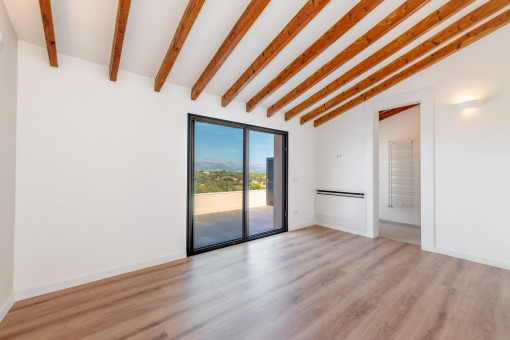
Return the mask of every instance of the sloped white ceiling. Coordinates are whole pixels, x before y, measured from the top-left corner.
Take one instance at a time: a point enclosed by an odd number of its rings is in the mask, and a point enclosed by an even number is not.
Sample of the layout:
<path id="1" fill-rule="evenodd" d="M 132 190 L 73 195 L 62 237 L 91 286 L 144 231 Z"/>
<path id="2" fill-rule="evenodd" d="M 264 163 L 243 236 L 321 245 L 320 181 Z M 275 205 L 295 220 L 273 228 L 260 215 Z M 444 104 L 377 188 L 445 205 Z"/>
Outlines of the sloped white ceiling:
<path id="1" fill-rule="evenodd" d="M 57 52 L 109 66 L 118 0 L 52 0 L 52 6 L 57 48 Z M 132 0 L 120 66 L 120 70 L 125 70 L 155 78 L 188 1 L 189 0 Z M 167 80 L 169 82 L 191 88 L 251 0 L 207 0 L 204 5 Z M 220 96 L 226 91 L 308 0 L 273 0 L 266 8 L 204 91 Z M 358 0 L 332 0 L 266 68 L 246 87 L 236 99 L 246 102 L 355 5 Z M 386 0 L 358 24 L 271 96 L 261 103 L 261 107 L 267 107 L 294 87 L 404 2 L 404 0 Z M 19 39 L 45 47 L 38 0 L 4 0 Z M 446 0 L 432 0 L 418 12 L 295 101 L 299 102 L 389 42 L 448 1 Z M 487 1 L 478 0 L 378 67 L 382 66 L 469 12 Z M 120 73 L 118 81 L 123 81 Z M 109 77 L 105 73 L 105 82 Z"/>

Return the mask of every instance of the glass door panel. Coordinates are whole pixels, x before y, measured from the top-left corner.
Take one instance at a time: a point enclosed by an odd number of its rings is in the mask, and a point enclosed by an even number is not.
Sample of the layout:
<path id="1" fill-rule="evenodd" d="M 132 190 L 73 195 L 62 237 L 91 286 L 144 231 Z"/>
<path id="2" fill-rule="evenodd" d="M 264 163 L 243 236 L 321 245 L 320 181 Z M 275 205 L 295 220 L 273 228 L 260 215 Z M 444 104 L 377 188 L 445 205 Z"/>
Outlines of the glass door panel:
<path id="1" fill-rule="evenodd" d="M 243 239 L 243 187 L 244 161 L 244 129 L 196 121 L 195 126 L 194 174 L 193 190 L 194 194 L 193 225 L 193 246 L 195 250 L 231 241 Z"/>
<path id="2" fill-rule="evenodd" d="M 188 213 L 187 254 L 192 255 L 261 237 L 287 231 L 286 203 L 287 167 L 287 136 L 286 132 L 190 114 L 188 122 L 189 145 L 188 152 Z"/>
<path id="3" fill-rule="evenodd" d="M 260 132 L 251 130 L 249 133 L 249 193 L 248 197 L 249 207 L 248 217 L 249 223 L 249 236 L 280 230 L 283 226 L 284 216 L 284 153 L 283 136 L 279 134 Z"/>

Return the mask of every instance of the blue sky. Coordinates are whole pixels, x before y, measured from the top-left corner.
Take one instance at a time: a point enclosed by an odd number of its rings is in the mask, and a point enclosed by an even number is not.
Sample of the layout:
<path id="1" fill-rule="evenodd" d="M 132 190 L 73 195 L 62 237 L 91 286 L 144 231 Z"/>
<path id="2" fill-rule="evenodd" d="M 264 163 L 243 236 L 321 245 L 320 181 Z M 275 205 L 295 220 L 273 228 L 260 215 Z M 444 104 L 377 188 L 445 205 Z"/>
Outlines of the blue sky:
<path id="1" fill-rule="evenodd" d="M 196 122 L 196 148 L 195 153 L 196 161 L 199 161 L 210 158 L 216 158 L 228 161 L 242 162 L 243 158 L 243 130 L 241 129 L 199 122 Z M 273 157 L 274 153 L 274 138 L 273 134 L 263 133 L 262 132 L 250 131 L 250 164 L 266 164 L 266 157 Z"/>

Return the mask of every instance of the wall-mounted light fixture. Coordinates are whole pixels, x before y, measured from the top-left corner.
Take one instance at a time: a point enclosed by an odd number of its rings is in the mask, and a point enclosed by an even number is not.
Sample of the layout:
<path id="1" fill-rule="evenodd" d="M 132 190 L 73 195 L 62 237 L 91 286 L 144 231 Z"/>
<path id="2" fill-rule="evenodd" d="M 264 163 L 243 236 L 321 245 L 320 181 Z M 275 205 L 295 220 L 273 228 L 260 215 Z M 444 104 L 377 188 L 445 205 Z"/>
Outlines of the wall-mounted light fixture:
<path id="1" fill-rule="evenodd" d="M 483 104 L 483 100 L 479 99 L 480 100 L 472 100 L 464 101 L 459 103 L 458 106 L 461 110 L 463 110 L 481 107 Z"/>

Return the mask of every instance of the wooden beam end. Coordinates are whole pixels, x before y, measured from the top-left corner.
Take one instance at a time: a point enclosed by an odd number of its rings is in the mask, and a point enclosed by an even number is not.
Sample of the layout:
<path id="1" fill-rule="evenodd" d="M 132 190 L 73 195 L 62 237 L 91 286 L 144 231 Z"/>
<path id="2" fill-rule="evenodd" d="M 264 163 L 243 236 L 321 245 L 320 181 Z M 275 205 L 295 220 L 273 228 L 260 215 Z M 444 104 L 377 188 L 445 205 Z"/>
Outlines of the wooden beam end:
<path id="1" fill-rule="evenodd" d="M 200 91 L 197 90 L 195 86 L 194 86 L 191 91 L 191 100 L 195 101 L 199 96 L 200 95 Z"/>
<path id="2" fill-rule="evenodd" d="M 248 102 L 247 104 L 246 102 L 246 112 L 249 113 L 257 106 L 254 105 L 250 103 L 252 102 Z"/>
<path id="3" fill-rule="evenodd" d="M 267 108 L 267 113 L 268 117 L 269 117 L 275 114 L 276 112 L 276 111 L 273 106 L 271 106 Z"/>
<path id="4" fill-rule="evenodd" d="M 221 103 L 222 107 L 225 107 L 232 101 L 230 100 L 224 95 L 221 100 Z"/>
<path id="5" fill-rule="evenodd" d="M 109 73 L 109 77 L 110 81 L 115 82 L 117 81 L 117 74 L 118 74 L 115 69 L 110 66 Z"/>
<path id="6" fill-rule="evenodd" d="M 271 118 L 274 114 L 267 112 L 266 116 L 268 117 L 266 118 Z"/>
<path id="7" fill-rule="evenodd" d="M 285 121 L 288 121 L 293 118 L 294 115 L 290 112 L 286 112 L 288 113 L 285 113 Z"/>

